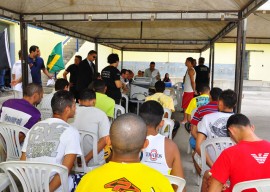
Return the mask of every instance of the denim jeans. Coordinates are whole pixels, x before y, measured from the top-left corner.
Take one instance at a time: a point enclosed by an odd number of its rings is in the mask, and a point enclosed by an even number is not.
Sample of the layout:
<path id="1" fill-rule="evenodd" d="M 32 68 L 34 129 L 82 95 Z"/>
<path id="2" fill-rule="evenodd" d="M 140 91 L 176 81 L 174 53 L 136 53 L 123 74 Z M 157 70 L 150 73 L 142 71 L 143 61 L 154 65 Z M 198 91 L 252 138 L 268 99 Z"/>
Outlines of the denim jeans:
<path id="1" fill-rule="evenodd" d="M 5 83 L 5 69 L 1 69 L 0 72 L 0 87 L 4 87 Z"/>

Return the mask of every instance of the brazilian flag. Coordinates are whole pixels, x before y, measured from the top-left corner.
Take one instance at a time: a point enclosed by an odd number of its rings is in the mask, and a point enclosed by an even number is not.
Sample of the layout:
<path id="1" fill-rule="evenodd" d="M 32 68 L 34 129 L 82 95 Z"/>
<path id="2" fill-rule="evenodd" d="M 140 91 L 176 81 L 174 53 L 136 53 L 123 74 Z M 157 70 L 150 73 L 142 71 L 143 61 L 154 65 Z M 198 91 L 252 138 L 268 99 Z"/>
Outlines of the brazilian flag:
<path id="1" fill-rule="evenodd" d="M 57 44 L 52 51 L 48 58 L 47 65 L 48 68 L 50 73 L 53 73 L 61 71 L 59 70 L 65 69 L 65 65 L 63 59 L 63 55 L 62 42 L 61 42 Z"/>

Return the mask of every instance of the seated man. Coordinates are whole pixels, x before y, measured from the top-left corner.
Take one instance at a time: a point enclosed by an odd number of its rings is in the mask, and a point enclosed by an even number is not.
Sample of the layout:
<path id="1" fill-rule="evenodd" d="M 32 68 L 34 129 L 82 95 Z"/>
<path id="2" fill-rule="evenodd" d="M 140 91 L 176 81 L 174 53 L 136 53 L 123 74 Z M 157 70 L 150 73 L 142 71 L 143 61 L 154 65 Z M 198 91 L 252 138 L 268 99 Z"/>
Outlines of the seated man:
<path id="1" fill-rule="evenodd" d="M 169 192 L 173 192 L 170 182 L 159 172 L 147 166 L 140 163 L 139 155 L 142 149 L 146 147 L 148 143 L 146 139 L 147 129 L 143 119 L 134 114 L 129 114 L 120 115 L 113 123 L 110 130 L 110 135 L 106 139 L 107 144 L 112 146 L 113 153 L 112 154 L 112 158 L 110 162 L 86 174 L 82 179 L 77 188 L 76 192 L 95 191 L 142 191 Z"/>
<path id="2" fill-rule="evenodd" d="M 39 111 L 35 106 L 39 104 L 41 101 L 43 97 L 43 90 L 41 86 L 33 83 L 31 83 L 26 86 L 26 88 L 23 93 L 23 98 L 21 99 L 10 99 L 4 102 L 0 111 L 0 121 L 15 124 L 29 129 L 34 125 L 41 119 L 41 115 Z"/>
<path id="3" fill-rule="evenodd" d="M 107 89 L 106 85 L 104 81 L 100 79 L 98 79 L 93 82 L 93 86 L 92 88 L 96 93 L 96 102 L 95 107 L 100 109 L 105 112 L 108 117 L 113 118 L 114 118 L 114 114 L 115 102 L 112 98 L 109 97 L 105 94 Z"/>
<path id="4" fill-rule="evenodd" d="M 204 85 L 199 88 L 199 96 L 193 98 L 190 102 L 185 112 L 187 115 L 187 119 L 189 123 L 191 121 L 191 117 L 192 113 L 196 112 L 194 110 L 209 103 L 209 99 L 210 87 L 208 85 Z"/>
<path id="5" fill-rule="evenodd" d="M 53 117 L 45 120 L 38 123 L 28 132 L 22 149 L 22 153 L 21 160 L 33 161 L 40 162 L 48 163 L 61 164 L 67 167 L 70 173 L 77 155 L 81 155 L 80 141 L 80 137 L 78 131 L 67 123 L 68 119 L 74 116 L 76 107 L 74 98 L 71 92 L 65 91 L 59 91 L 54 94 L 51 102 L 51 106 L 53 111 Z M 60 186 L 61 184 L 60 177 L 57 175 L 53 177 L 50 183 L 50 191 L 62 191 Z M 75 187 L 73 179 L 70 175 L 69 177 L 69 189 L 70 191 Z"/>
<path id="6" fill-rule="evenodd" d="M 92 132 L 96 134 L 98 138 L 98 150 L 99 154 L 98 155 L 99 164 L 103 164 L 105 163 L 104 158 L 104 153 L 103 149 L 106 145 L 105 137 L 109 135 L 110 125 L 109 119 L 103 111 L 95 107 L 96 97 L 94 90 L 86 89 L 80 93 L 79 106 L 77 107 L 73 125 L 79 130 Z M 83 149 L 82 149 L 84 153 L 86 162 L 89 166 L 94 165 L 90 161 L 93 157 L 92 146 L 93 146 L 91 138 L 85 138 L 83 144 Z"/>
<path id="7" fill-rule="evenodd" d="M 122 69 L 120 73 L 121 77 L 120 75 L 120 79 L 122 83 L 122 85 L 121 92 L 125 94 L 127 94 L 129 90 L 128 88 L 129 80 L 128 82 L 129 71 L 126 69 Z"/>
<path id="8" fill-rule="evenodd" d="M 162 106 L 158 102 L 154 101 L 148 101 L 144 103 L 140 108 L 139 117 L 140 115 L 145 122 L 147 127 L 147 138 L 150 144 L 143 150 L 141 162 L 159 171 L 163 174 L 168 174 L 184 178 L 183 168 L 182 167 L 180 153 L 178 148 L 176 144 L 170 139 L 158 133 L 158 130 L 162 127 L 164 122 L 162 119 L 164 111 Z"/>
<path id="9" fill-rule="evenodd" d="M 228 137 L 227 133 L 226 126 L 227 121 L 230 116 L 233 115 L 233 109 L 235 106 L 237 102 L 237 95 L 234 91 L 230 90 L 226 90 L 221 93 L 221 94 L 218 101 L 218 106 L 219 112 L 214 113 L 206 115 L 203 117 L 202 121 L 199 122 L 198 126 L 198 130 L 196 142 L 196 151 L 200 156 L 201 152 L 200 146 L 202 142 L 208 138 Z M 206 161 L 209 167 L 211 168 L 215 160 L 214 153 L 213 149 L 209 147 L 207 151 L 208 151 L 208 154 L 206 154 Z"/>
<path id="10" fill-rule="evenodd" d="M 41 102 L 38 106 L 38 109 L 45 109 L 51 111 L 52 111 L 51 104 L 51 100 L 55 92 L 62 90 L 64 90 L 68 91 L 69 89 L 69 83 L 66 79 L 62 78 L 58 79 L 57 79 L 55 83 L 55 90 L 51 93 L 44 96 Z"/>
<path id="11" fill-rule="evenodd" d="M 191 133 L 192 137 L 190 139 L 190 143 L 193 149 L 195 149 L 197 134 L 197 126 L 198 124 L 202 119 L 205 115 L 219 111 L 218 110 L 218 99 L 222 91 L 220 88 L 215 88 L 215 87 L 211 89 L 209 98 L 210 100 L 211 101 L 207 104 L 198 108 L 194 114 L 194 115 L 191 121 L 190 120 L 191 128 Z"/>
<path id="12" fill-rule="evenodd" d="M 145 101 L 153 100 L 158 102 L 163 106 L 161 107 L 167 108 L 171 110 L 173 112 L 175 111 L 174 104 L 172 97 L 168 96 L 167 95 L 163 93 L 165 89 L 165 83 L 162 81 L 157 81 L 155 84 L 156 93 L 153 95 L 146 97 Z"/>
<path id="13" fill-rule="evenodd" d="M 256 136 L 254 132 L 254 127 L 246 116 L 241 114 L 235 114 L 228 119 L 226 127 L 228 132 L 230 136 L 237 144 L 224 150 L 220 155 L 214 164 L 210 171 L 212 178 L 211 177 L 209 192 L 223 191 L 222 189 L 227 180 L 231 181 L 230 182 L 230 187 L 225 191 L 232 191 L 234 185 L 240 182 L 252 180 L 263 179 L 270 178 L 270 162 L 268 154 L 270 153 L 270 142 L 261 139 Z M 253 189 L 245 190 L 246 191 L 257 191 Z"/>
<path id="14" fill-rule="evenodd" d="M 163 108 L 167 108 L 171 110 L 173 112 L 175 111 L 174 104 L 172 97 L 168 96 L 167 95 L 163 93 L 165 89 L 165 83 L 162 81 L 157 81 L 155 84 L 156 93 L 153 95 L 146 97 L 145 101 L 153 100 L 159 102 L 162 106 Z M 175 121 L 175 125 L 173 131 L 173 137 L 172 135 L 173 139 L 175 135 L 176 135 L 177 131 L 180 126 L 180 123 L 177 121 Z M 166 118 L 168 114 L 164 114 L 166 115 L 164 117 Z"/>

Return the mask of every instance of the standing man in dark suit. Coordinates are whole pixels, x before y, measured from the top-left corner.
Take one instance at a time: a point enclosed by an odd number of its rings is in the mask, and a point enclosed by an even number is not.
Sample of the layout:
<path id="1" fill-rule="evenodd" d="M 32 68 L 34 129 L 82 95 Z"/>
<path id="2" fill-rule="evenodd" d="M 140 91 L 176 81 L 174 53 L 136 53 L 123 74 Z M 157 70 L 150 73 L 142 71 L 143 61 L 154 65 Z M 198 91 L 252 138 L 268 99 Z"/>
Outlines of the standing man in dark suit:
<path id="1" fill-rule="evenodd" d="M 83 90 L 87 88 L 90 83 L 94 80 L 96 72 L 96 67 L 94 63 L 92 62 L 96 60 L 97 54 L 97 52 L 93 50 L 92 50 L 88 53 L 87 58 L 80 62 L 78 69 L 78 70 L 77 89 L 79 93 Z"/>

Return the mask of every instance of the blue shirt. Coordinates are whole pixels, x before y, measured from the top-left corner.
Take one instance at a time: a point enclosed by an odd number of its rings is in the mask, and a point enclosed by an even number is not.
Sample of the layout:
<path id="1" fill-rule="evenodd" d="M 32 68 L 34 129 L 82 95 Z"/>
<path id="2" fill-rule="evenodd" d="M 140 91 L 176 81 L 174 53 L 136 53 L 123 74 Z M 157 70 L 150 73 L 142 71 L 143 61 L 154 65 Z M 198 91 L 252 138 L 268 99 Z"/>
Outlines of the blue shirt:
<path id="1" fill-rule="evenodd" d="M 40 85 L 42 84 L 41 77 L 41 69 L 44 69 L 45 67 L 43 59 L 40 57 L 36 57 L 38 58 L 33 59 L 28 56 L 28 64 L 33 64 L 33 67 L 29 66 L 31 70 L 31 72 L 33 83 L 39 84 Z"/>

